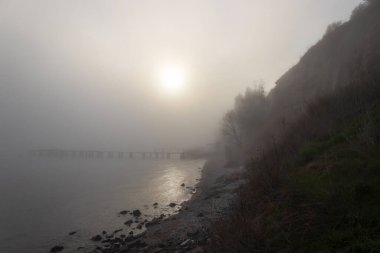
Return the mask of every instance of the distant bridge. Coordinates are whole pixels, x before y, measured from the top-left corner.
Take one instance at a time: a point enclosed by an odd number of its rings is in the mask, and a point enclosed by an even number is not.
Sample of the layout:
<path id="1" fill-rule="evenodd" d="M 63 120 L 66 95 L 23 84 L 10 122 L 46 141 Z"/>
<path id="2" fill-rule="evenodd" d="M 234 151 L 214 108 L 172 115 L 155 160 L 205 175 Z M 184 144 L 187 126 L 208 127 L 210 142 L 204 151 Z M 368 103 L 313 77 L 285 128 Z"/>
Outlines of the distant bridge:
<path id="1" fill-rule="evenodd" d="M 114 159 L 131 159 L 135 158 L 146 159 L 173 159 L 177 158 L 182 159 L 191 159 L 190 155 L 186 155 L 186 153 L 182 151 L 138 151 L 134 152 L 116 151 L 110 151 L 88 150 L 75 150 L 53 149 L 40 149 L 36 150 L 31 150 L 31 154 L 36 157 L 55 158 L 69 158 L 92 159 L 99 159 L 103 158 Z"/>

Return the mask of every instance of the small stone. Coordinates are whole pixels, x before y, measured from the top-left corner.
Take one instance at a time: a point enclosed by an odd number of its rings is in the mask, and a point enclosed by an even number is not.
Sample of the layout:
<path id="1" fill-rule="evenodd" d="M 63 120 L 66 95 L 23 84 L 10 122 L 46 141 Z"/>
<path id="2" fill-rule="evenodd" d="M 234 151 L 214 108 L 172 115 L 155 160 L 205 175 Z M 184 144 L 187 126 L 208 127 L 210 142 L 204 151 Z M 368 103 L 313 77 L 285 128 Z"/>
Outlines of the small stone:
<path id="1" fill-rule="evenodd" d="M 97 235 L 93 237 L 90 239 L 93 241 L 101 241 L 102 240 L 102 236 L 101 235 Z"/>
<path id="2" fill-rule="evenodd" d="M 133 210 L 132 215 L 133 213 L 133 216 L 137 217 L 141 216 L 142 213 L 141 212 L 139 209 L 135 209 L 137 210 Z"/>
<path id="3" fill-rule="evenodd" d="M 129 219 L 131 220 L 129 220 L 123 223 L 126 225 L 129 226 L 133 223 L 133 220 Z"/>
<path id="4" fill-rule="evenodd" d="M 169 204 L 169 206 L 173 208 L 174 207 L 178 204 L 172 202 L 172 203 Z"/>
<path id="5" fill-rule="evenodd" d="M 119 214 L 124 215 L 128 214 L 130 212 L 127 210 L 122 210 L 124 211 L 120 211 Z"/>
<path id="6" fill-rule="evenodd" d="M 119 252 L 121 253 L 128 252 L 128 246 L 126 245 L 121 247 L 120 246 Z"/>
<path id="7" fill-rule="evenodd" d="M 51 251 L 49 252 L 52 252 L 53 253 L 62 251 L 64 248 L 63 246 L 55 246 L 49 250 Z"/>
<path id="8" fill-rule="evenodd" d="M 146 227 L 152 226 L 158 224 L 159 224 L 161 219 L 159 218 L 153 218 L 151 221 L 146 223 Z"/>
<path id="9" fill-rule="evenodd" d="M 115 234 L 122 231 L 124 229 L 116 229 L 118 230 L 114 230 L 114 234 Z"/>
<path id="10" fill-rule="evenodd" d="M 68 234 L 71 236 L 77 233 L 76 231 L 73 231 Z"/>
<path id="11" fill-rule="evenodd" d="M 183 183 L 182 182 L 181 187 L 185 187 L 185 183 Z"/>

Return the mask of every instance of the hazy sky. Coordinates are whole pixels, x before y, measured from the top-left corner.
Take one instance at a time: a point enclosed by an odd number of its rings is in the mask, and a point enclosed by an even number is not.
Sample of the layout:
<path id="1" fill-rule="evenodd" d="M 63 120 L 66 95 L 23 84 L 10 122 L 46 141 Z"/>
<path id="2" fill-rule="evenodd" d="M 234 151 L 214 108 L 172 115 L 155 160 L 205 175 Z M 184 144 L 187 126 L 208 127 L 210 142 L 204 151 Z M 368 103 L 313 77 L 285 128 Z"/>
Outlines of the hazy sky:
<path id="1" fill-rule="evenodd" d="M 267 91 L 274 86 L 274 82 L 289 68 L 296 63 L 305 51 L 322 37 L 327 25 L 335 21 L 348 19 L 353 8 L 361 2 L 360 0 L 279 0 L 275 1 L 249 0 L 123 0 L 32 0 L 0 0 L 0 146 L 8 148 L 21 146 L 26 148 L 39 147 L 130 149 L 179 148 L 212 142 L 223 113 L 232 106 L 234 96 L 259 79 L 264 79 Z M 176 94 L 164 93 L 160 78 L 160 70 L 168 65 L 180 66 L 185 73 L 184 92 Z"/>

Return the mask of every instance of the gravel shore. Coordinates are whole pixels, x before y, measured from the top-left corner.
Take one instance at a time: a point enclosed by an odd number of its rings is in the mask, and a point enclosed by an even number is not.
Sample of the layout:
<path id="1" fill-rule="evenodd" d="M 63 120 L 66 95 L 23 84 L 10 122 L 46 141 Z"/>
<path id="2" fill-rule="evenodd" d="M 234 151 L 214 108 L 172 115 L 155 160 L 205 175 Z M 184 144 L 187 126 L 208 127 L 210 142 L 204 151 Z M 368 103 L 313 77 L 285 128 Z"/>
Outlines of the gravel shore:
<path id="1" fill-rule="evenodd" d="M 225 168 L 223 159 L 218 158 L 212 158 L 205 165 L 202 172 L 202 177 L 199 183 L 196 187 L 197 191 L 190 200 L 181 204 L 181 208 L 179 213 L 166 219 L 156 221 L 155 225 L 149 226 L 146 233 L 142 239 L 146 245 L 145 247 L 124 252 L 160 252 L 164 253 L 169 252 L 202 252 L 202 246 L 208 243 L 208 232 L 212 223 L 219 220 L 224 216 L 228 214 L 237 195 L 236 192 L 239 187 L 244 181 L 242 178 L 242 168 Z"/>

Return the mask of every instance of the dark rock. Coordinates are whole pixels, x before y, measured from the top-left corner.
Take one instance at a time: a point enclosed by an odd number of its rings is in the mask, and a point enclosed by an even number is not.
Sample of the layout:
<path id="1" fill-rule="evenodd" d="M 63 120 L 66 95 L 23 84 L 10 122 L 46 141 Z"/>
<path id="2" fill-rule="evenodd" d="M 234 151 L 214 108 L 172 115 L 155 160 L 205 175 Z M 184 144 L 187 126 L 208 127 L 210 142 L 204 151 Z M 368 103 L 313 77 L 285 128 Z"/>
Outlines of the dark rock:
<path id="1" fill-rule="evenodd" d="M 122 238 L 125 238 L 127 236 L 124 234 L 120 234 L 121 239 Z"/>
<path id="2" fill-rule="evenodd" d="M 104 235 L 108 233 L 106 231 L 102 231 L 103 236 Z"/>
<path id="3" fill-rule="evenodd" d="M 128 214 L 130 212 L 127 210 L 123 210 L 119 212 L 119 214 L 124 215 Z"/>
<path id="4" fill-rule="evenodd" d="M 129 226 L 133 223 L 133 220 L 129 219 L 131 220 L 129 220 L 123 223 L 126 225 Z"/>
<path id="5" fill-rule="evenodd" d="M 127 245 L 120 247 L 119 251 L 120 253 L 124 253 L 128 252 L 128 248 L 129 249 Z"/>
<path id="6" fill-rule="evenodd" d="M 76 234 L 77 232 L 78 231 L 73 231 L 69 233 L 70 236 Z"/>
<path id="7" fill-rule="evenodd" d="M 158 206 L 158 203 L 156 202 L 152 205 L 154 206 Z"/>
<path id="8" fill-rule="evenodd" d="M 97 235 L 91 238 L 92 241 L 97 241 L 95 242 L 100 241 L 102 240 L 102 236 L 101 235 Z"/>
<path id="9" fill-rule="evenodd" d="M 130 248 L 134 248 L 141 247 L 142 244 L 141 240 L 135 240 L 134 238 L 134 241 L 129 243 L 128 246 Z"/>
<path id="10" fill-rule="evenodd" d="M 170 203 L 169 206 L 173 208 L 174 207 L 178 204 L 174 203 Z"/>
<path id="11" fill-rule="evenodd" d="M 141 212 L 139 209 L 135 209 L 137 210 L 133 210 L 132 215 L 133 213 L 133 216 L 137 217 L 141 216 L 142 213 Z"/>
<path id="12" fill-rule="evenodd" d="M 120 238 L 115 238 L 111 240 L 110 243 L 113 244 L 121 243 L 123 240 Z"/>
<path id="13" fill-rule="evenodd" d="M 190 237 L 194 237 L 198 235 L 199 234 L 199 230 L 197 230 L 193 232 L 187 232 L 187 236 Z"/>
<path id="14" fill-rule="evenodd" d="M 183 183 L 182 182 L 181 187 L 185 187 L 185 183 Z"/>
<path id="15" fill-rule="evenodd" d="M 165 214 L 161 214 L 159 217 L 159 219 L 164 219 L 165 218 Z"/>
<path id="16" fill-rule="evenodd" d="M 114 235 L 115 234 L 122 231 L 124 229 L 118 229 L 114 231 Z"/>
<path id="17" fill-rule="evenodd" d="M 132 231 L 130 232 L 129 236 L 125 238 L 125 242 L 127 242 L 130 247 L 131 245 L 131 243 L 129 242 L 135 241 L 142 238 L 144 236 L 145 236 L 147 231 L 145 230 L 144 232 L 137 234 L 134 235 Z"/>
<path id="18" fill-rule="evenodd" d="M 159 243 L 158 246 L 160 248 L 165 248 L 166 246 L 167 245 L 163 243 Z"/>
<path id="19" fill-rule="evenodd" d="M 64 248 L 63 246 L 55 246 L 51 248 L 50 251 L 51 252 L 53 253 L 62 251 Z"/>
<path id="20" fill-rule="evenodd" d="M 146 227 L 152 226 L 160 223 L 161 219 L 159 218 L 153 218 L 151 221 L 146 223 Z"/>
<path id="21" fill-rule="evenodd" d="M 142 225 L 141 224 L 137 225 L 136 229 L 137 228 L 138 229 L 142 229 Z"/>

